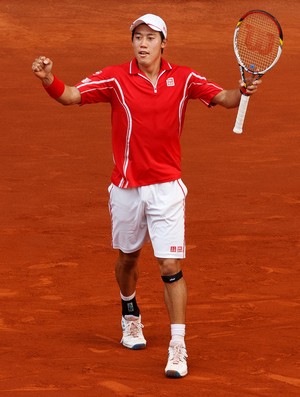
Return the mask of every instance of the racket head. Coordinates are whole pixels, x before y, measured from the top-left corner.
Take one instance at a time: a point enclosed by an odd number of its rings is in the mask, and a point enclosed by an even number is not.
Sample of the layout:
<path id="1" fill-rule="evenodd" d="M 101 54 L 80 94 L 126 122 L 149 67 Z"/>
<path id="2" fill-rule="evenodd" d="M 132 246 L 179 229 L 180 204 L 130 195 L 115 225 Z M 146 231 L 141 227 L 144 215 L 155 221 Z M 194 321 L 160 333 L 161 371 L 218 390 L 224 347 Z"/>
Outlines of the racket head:
<path id="1" fill-rule="evenodd" d="M 261 76 L 275 65 L 281 55 L 283 43 L 283 33 L 280 25 L 276 18 L 268 12 L 261 10 L 251 10 L 240 18 L 235 29 L 234 36 L 234 51 L 238 62 L 241 68 L 252 74 Z"/>

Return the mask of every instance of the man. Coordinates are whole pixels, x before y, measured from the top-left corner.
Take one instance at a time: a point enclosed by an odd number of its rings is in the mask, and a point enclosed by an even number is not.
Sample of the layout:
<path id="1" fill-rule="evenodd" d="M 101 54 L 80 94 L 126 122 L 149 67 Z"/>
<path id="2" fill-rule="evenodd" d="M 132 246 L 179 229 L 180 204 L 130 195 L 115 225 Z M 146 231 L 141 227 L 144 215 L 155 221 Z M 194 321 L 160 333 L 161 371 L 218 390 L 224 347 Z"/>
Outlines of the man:
<path id="1" fill-rule="evenodd" d="M 99 102 L 110 102 L 112 109 L 112 140 L 114 164 L 109 190 L 110 196 L 109 205 L 112 223 L 112 246 L 119 251 L 115 272 L 120 291 L 122 307 L 122 344 L 129 349 L 141 349 L 146 347 L 146 341 L 143 335 L 140 311 L 136 299 L 136 288 L 138 277 L 138 259 L 144 243 L 150 239 L 158 262 L 163 283 L 165 302 L 170 320 L 171 332 L 168 360 L 165 370 L 166 377 L 182 377 L 188 374 L 185 338 L 185 318 L 187 298 L 187 289 L 181 268 L 181 259 L 185 258 L 185 239 L 184 226 L 186 187 L 181 179 L 180 154 L 180 136 L 182 131 L 186 106 L 189 99 L 199 99 L 209 107 L 219 104 L 227 108 L 238 107 L 241 95 L 241 87 L 231 90 L 224 90 L 219 85 L 209 82 L 192 69 L 171 64 L 161 57 L 167 42 L 167 26 L 161 18 L 152 14 L 146 14 L 134 21 L 131 27 L 134 59 L 126 64 L 108 67 L 95 73 L 74 86 L 67 86 L 52 74 L 52 61 L 44 56 L 40 56 L 33 62 L 32 69 L 36 76 L 40 79 L 49 95 L 64 105 L 85 104 Z M 259 81 L 251 81 L 244 90 L 249 96 L 256 91 Z"/>

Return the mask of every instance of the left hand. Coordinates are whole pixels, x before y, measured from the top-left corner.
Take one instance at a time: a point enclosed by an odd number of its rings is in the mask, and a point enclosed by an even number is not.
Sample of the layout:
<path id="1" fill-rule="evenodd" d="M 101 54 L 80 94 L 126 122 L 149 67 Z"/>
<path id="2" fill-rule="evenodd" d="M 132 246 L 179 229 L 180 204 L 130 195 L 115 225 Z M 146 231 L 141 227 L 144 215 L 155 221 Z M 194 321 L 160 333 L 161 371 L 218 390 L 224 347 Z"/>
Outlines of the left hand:
<path id="1" fill-rule="evenodd" d="M 262 80 L 254 77 L 255 78 L 247 78 L 246 81 L 246 88 L 242 80 L 239 81 L 240 85 L 240 90 L 245 94 L 249 96 L 250 96 L 257 92 L 258 87 L 262 82 Z"/>

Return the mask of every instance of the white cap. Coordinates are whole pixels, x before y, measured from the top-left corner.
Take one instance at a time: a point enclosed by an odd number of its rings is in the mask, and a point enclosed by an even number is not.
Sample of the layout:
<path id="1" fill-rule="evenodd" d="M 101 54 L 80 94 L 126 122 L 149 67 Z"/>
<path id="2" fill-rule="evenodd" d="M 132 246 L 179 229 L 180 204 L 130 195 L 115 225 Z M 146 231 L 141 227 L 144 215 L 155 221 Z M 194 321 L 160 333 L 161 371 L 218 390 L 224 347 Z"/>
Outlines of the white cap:
<path id="1" fill-rule="evenodd" d="M 152 14 L 145 14 L 134 21 L 131 26 L 130 29 L 132 31 L 138 26 L 143 23 L 148 25 L 153 30 L 162 32 L 165 38 L 167 38 L 167 27 L 163 19 L 156 15 Z"/>

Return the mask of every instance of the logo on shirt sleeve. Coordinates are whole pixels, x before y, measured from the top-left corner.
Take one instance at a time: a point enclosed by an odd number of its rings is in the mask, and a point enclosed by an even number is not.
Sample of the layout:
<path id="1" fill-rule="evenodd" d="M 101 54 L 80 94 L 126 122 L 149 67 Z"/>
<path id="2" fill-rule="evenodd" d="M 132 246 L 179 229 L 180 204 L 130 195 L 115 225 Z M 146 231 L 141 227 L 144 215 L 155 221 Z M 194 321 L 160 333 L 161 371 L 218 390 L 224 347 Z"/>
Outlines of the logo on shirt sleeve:
<path id="1" fill-rule="evenodd" d="M 175 86 L 175 82 L 173 77 L 171 77 L 167 79 L 166 82 L 167 86 Z"/>

